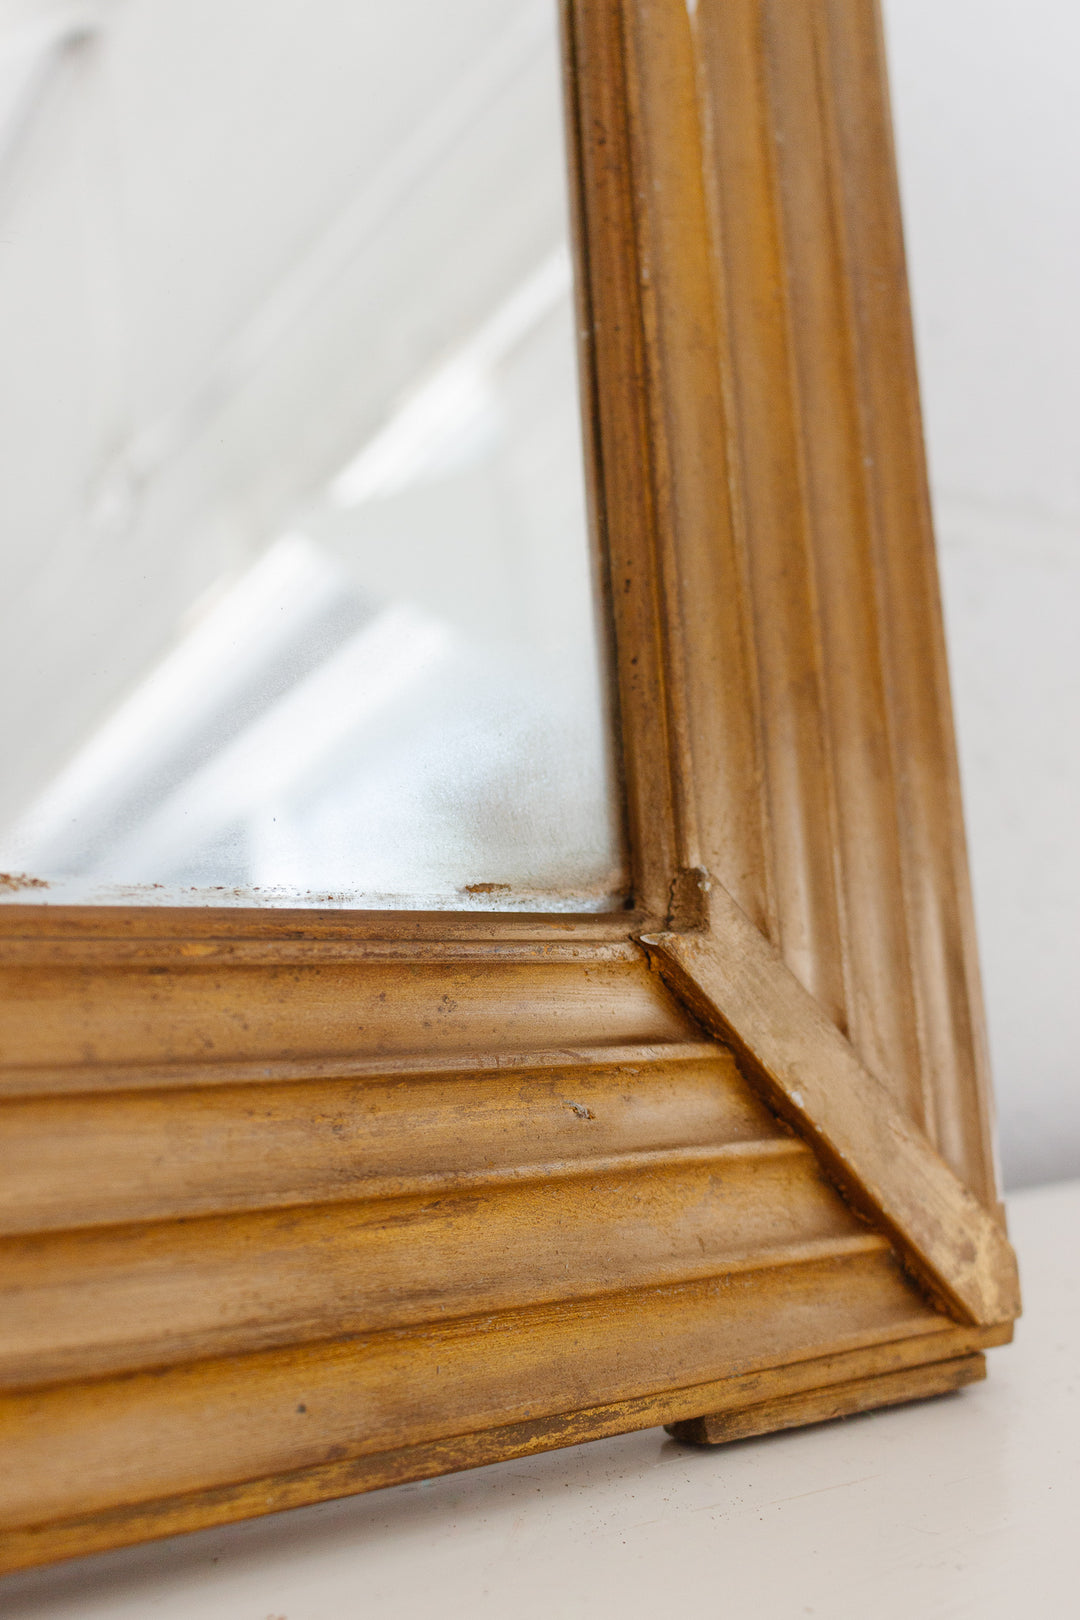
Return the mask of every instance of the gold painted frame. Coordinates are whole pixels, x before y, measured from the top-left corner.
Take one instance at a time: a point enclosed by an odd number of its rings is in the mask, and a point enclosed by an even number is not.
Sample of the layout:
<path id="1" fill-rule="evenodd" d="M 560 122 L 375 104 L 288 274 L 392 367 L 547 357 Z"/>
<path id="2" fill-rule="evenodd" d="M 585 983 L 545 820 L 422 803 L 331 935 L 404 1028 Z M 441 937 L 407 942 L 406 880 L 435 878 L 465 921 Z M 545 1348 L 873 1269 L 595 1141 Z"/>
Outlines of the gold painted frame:
<path id="1" fill-rule="evenodd" d="M 11 1158 L 0 1197 L 2 1287 L 0 1548 L 6 1569 L 190 1529 L 662 1421 L 692 1439 L 721 1440 L 941 1391 L 982 1375 L 982 1349 L 1009 1338 L 1019 1296 L 995 1181 L 979 996 L 878 15 L 872 0 L 566 0 L 565 34 L 592 501 L 612 629 L 634 909 L 604 918 L 8 906 L 0 915 L 2 1123 Z"/>

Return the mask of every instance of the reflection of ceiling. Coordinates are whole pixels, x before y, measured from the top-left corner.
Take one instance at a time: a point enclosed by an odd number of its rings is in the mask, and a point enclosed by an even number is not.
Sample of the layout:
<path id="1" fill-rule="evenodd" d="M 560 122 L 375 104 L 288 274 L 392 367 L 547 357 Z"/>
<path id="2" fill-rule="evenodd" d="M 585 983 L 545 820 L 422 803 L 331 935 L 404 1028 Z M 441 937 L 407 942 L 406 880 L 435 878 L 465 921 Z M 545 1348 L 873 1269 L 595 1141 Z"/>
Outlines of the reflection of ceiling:
<path id="1" fill-rule="evenodd" d="M 331 483 L 331 496 L 336 505 L 351 507 L 376 497 L 390 495 L 473 458 L 495 430 L 494 368 L 553 310 L 570 296 L 571 270 L 567 245 L 559 244 L 464 342 L 408 395 Z"/>
<path id="2" fill-rule="evenodd" d="M 36 803 L 13 835 L 25 861 L 42 870 L 92 870 L 139 825 L 175 797 L 205 757 L 226 749 L 372 617 L 338 571 L 297 536 L 282 538 L 241 578 L 209 605 L 170 653 L 94 735 Z"/>
<path id="3" fill-rule="evenodd" d="M 14 474 L 0 489 L 0 741 L 13 765 L 0 787 L 1 862 L 93 883 L 233 884 L 451 896 L 468 882 L 573 887 L 584 904 L 603 903 L 618 884 L 584 508 L 554 0 L 400 0 L 393 6 L 332 0 L 117 0 L 95 12 L 28 6 L 37 64 L 19 94 L 22 135 L 0 182 L 0 351 L 0 421 Z"/>
<path id="4" fill-rule="evenodd" d="M 22 703 L 0 715 L 0 738 L 31 781 L 43 782 L 83 726 L 152 663 L 194 601 L 289 525 L 297 502 L 350 461 L 425 373 L 437 368 L 552 251 L 565 231 L 557 106 L 550 99 L 554 8 L 547 0 L 465 0 L 451 9 L 411 0 L 383 9 L 337 0 L 127 0 L 94 13 L 110 20 L 40 101 L 15 165 L 0 182 L 6 227 L 0 247 L 0 413 L 10 474 L 0 495 L 5 590 L 0 605 L 0 691 L 6 666 L 34 673 L 41 697 L 32 725 Z M 54 5 L 12 11 L 5 34 L 53 52 L 92 12 Z M 140 595 L 132 601 L 131 554 L 140 556 Z M 216 40 L 212 71 L 204 43 Z"/>

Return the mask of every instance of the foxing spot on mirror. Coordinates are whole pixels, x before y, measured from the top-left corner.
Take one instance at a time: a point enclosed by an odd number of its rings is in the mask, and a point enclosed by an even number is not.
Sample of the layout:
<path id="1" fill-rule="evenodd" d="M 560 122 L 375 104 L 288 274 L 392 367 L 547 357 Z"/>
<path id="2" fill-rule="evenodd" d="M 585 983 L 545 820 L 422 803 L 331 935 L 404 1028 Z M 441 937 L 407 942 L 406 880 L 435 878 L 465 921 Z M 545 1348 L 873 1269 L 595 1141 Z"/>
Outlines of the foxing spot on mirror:
<path id="1" fill-rule="evenodd" d="M 622 904 L 625 880 L 585 496 L 555 0 L 402 0 L 389 7 L 344 0 L 105 0 L 99 5 L 14 7 L 0 18 L 0 401 L 6 454 L 1 506 L 4 779 L 0 791 L 2 898 L 15 901 L 604 910 Z"/>

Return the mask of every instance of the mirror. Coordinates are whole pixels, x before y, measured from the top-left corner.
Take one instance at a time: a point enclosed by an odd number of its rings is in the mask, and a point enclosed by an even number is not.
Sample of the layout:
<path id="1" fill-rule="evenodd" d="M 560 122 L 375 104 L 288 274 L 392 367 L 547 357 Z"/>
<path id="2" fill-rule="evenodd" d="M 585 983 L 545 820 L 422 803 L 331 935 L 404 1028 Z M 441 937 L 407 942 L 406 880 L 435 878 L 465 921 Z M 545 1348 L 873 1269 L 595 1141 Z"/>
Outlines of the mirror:
<path id="1" fill-rule="evenodd" d="M 0 498 L 4 782 L 0 791 L 1 894 L 14 901 L 606 911 L 623 903 L 625 870 L 585 499 L 556 0 L 212 0 L 105 0 L 99 5 L 9 5 L 0 20 L 0 401 L 7 469 Z"/>

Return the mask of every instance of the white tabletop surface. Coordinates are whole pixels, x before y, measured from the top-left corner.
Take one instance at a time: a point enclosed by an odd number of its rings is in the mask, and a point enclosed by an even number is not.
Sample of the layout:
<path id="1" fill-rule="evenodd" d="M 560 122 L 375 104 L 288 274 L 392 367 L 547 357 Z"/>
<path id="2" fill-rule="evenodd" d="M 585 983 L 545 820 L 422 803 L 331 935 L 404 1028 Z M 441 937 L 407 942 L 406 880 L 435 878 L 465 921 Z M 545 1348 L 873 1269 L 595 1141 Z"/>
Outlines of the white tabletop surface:
<path id="1" fill-rule="evenodd" d="M 1020 1194 L 1010 1201 L 1011 1230 L 1020 1254 L 1026 1309 L 1014 1345 L 991 1352 L 989 1381 L 946 1398 L 713 1449 L 684 1448 L 657 1429 L 557 1452 L 10 1577 L 0 1584 L 0 1612 L 9 1620 L 400 1620 L 506 1615 L 516 1620 L 683 1615 L 826 1620 L 924 1620 L 933 1616 L 1080 1618 L 1080 1581 L 1075 1556 L 1080 1530 L 1080 1182 Z"/>

